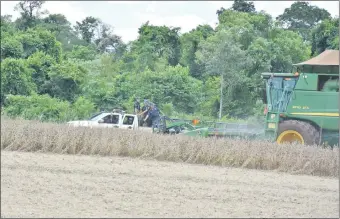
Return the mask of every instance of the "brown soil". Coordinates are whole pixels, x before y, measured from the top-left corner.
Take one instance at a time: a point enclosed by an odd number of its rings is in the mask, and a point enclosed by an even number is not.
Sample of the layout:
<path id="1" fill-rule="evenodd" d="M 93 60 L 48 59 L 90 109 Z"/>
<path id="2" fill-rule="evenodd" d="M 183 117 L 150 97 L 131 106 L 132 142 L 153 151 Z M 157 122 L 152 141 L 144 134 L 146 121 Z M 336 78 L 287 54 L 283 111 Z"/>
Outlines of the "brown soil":
<path id="1" fill-rule="evenodd" d="M 339 218 L 339 184 L 338 179 L 312 176 L 292 175 L 265 171 L 209 166 L 143 160 L 130 158 L 62 155 L 37 153 L 11 152 L 1 150 L 1 217 L 172 217 L 306 217 Z"/>

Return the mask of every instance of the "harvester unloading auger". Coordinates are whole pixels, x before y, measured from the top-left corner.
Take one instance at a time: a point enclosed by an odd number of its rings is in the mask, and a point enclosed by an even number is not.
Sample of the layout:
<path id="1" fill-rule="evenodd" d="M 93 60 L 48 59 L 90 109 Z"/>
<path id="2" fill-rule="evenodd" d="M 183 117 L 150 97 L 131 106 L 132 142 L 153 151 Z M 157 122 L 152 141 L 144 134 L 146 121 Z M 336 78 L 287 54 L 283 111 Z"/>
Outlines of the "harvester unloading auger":
<path id="1" fill-rule="evenodd" d="M 296 64 L 297 70 L 295 73 L 261 73 L 265 83 L 265 93 L 263 100 L 266 105 L 265 116 L 265 128 L 261 127 L 244 124 L 216 123 L 207 127 L 201 127 L 197 126 L 197 122 L 186 131 L 178 134 L 190 136 L 197 136 L 208 137 L 212 136 L 227 137 L 237 137 L 257 139 L 266 139 L 274 141 L 280 144 L 297 142 L 301 144 L 312 145 L 328 144 L 332 146 L 339 145 L 339 50 L 327 50 L 319 55 L 307 61 Z M 168 127 L 166 121 L 168 120 L 164 117 L 162 121 L 163 133 L 168 131 L 170 126 L 172 130 L 180 130 L 184 126 L 190 127 L 190 121 L 182 120 L 177 120 L 177 125 L 172 119 Z"/>

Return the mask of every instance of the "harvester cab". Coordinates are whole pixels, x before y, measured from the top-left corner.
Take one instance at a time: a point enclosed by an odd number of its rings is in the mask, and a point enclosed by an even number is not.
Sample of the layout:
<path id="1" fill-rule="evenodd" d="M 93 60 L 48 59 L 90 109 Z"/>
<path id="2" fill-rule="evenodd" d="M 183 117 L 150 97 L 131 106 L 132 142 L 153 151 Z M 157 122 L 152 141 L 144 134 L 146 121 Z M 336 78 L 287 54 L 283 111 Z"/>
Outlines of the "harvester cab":
<path id="1" fill-rule="evenodd" d="M 267 124 L 265 128 L 266 132 L 271 134 L 276 135 L 278 130 L 277 128 L 280 121 L 280 117 L 282 117 L 287 110 L 288 105 L 292 97 L 294 89 L 298 79 L 298 74 L 293 74 L 271 73 L 263 73 L 262 76 L 266 81 L 265 87 L 266 89 L 266 112 L 265 116 Z"/>
<path id="2" fill-rule="evenodd" d="M 307 61 L 296 64 L 297 68 L 297 73 L 262 73 L 262 77 L 265 81 L 265 101 L 266 106 L 265 115 L 266 121 L 265 130 L 266 136 L 280 144 L 296 142 L 309 145 L 318 145 L 324 143 L 331 145 L 339 144 L 339 50 L 327 50 L 315 57 Z"/>

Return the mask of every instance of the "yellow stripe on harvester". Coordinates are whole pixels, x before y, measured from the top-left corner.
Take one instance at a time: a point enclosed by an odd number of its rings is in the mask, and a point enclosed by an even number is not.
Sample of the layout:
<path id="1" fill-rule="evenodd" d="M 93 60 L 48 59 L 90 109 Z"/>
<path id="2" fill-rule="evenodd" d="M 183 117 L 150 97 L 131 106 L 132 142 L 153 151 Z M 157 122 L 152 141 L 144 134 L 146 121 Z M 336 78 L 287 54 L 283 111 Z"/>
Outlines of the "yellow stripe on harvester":
<path id="1" fill-rule="evenodd" d="M 316 116 L 322 116 L 335 117 L 339 117 L 339 113 L 310 113 L 302 112 L 300 113 L 291 113 L 289 114 L 296 115 L 301 115 Z"/>

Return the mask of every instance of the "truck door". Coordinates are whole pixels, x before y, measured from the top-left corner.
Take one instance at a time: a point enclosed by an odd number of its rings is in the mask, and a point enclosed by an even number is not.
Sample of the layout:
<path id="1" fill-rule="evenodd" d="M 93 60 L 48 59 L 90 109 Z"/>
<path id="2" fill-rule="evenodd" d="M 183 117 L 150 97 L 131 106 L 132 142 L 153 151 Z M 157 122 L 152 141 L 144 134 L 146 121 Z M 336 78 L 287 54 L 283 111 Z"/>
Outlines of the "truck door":
<path id="1" fill-rule="evenodd" d="M 116 113 L 112 113 L 112 114 L 107 115 L 102 118 L 98 123 L 97 127 L 114 128 L 119 128 L 120 124 L 119 123 L 121 119 L 121 115 Z"/>
<path id="2" fill-rule="evenodd" d="M 115 113 L 113 113 L 112 116 L 112 121 L 111 119 L 112 123 L 111 122 L 110 127 L 117 128 L 119 128 L 121 126 L 121 122 L 122 118 L 121 114 Z"/>
<path id="3" fill-rule="evenodd" d="M 121 128 L 126 129 L 135 129 L 134 124 L 136 120 L 137 120 L 135 115 L 125 114 L 123 118 L 123 122 Z"/>

